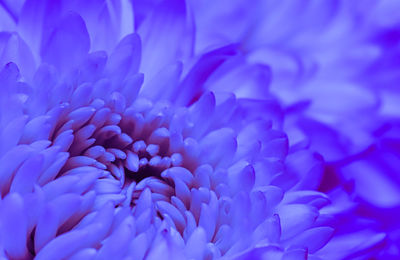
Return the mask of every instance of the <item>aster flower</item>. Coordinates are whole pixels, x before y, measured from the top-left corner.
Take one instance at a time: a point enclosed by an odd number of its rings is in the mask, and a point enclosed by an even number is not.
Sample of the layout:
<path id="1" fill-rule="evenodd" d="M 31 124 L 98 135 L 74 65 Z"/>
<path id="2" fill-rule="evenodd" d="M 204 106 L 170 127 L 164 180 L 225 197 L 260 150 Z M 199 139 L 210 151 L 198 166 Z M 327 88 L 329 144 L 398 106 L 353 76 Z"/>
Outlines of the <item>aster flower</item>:
<path id="1" fill-rule="evenodd" d="M 187 5 L 184 0 L 162 1 L 39 1 L 3 3 L 2 22 L 9 30 L 2 33 L 1 81 L 0 204 L 0 256 L 12 259 L 315 259 L 335 259 L 366 255 L 366 250 L 379 249 L 386 237 L 383 233 L 363 245 L 358 232 L 353 240 L 347 229 L 326 246 L 338 226 L 332 218 L 341 214 L 353 220 L 360 220 L 333 191 L 328 195 L 318 191 L 325 167 L 323 157 L 285 132 L 298 126 L 289 127 L 284 118 L 287 110 L 269 89 L 273 73 L 266 64 L 248 61 L 248 51 L 243 44 L 231 44 L 241 40 L 214 42 L 194 31 L 196 27 L 212 32 L 211 27 L 203 24 L 196 11 L 203 9 L 195 5 Z M 350 241 L 357 241 L 335 255 L 335 246 Z M 246 22 L 254 22 L 250 18 L 257 5 L 250 5 Z M 205 42 L 194 44 L 197 38 Z"/>

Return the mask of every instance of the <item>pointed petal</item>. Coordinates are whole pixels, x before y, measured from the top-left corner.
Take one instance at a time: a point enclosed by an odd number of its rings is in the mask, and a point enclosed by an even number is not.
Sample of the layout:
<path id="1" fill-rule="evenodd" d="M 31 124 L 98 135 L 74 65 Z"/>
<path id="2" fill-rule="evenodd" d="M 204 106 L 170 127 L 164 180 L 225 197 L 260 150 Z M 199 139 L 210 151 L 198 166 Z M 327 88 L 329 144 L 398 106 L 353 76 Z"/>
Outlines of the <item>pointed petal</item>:
<path id="1" fill-rule="evenodd" d="M 118 83 L 122 81 L 125 77 L 129 75 L 133 75 L 137 73 L 141 59 L 141 42 L 139 36 L 136 34 L 131 34 L 122 39 L 113 52 L 110 56 L 108 61 L 106 70 L 109 72 L 110 76 L 113 80 L 113 82 Z"/>
<path id="2" fill-rule="evenodd" d="M 28 233 L 30 233 L 36 225 L 39 217 L 41 215 L 44 208 L 46 202 L 45 199 L 45 195 L 41 188 L 39 186 L 35 186 L 34 192 L 29 194 L 24 195 L 24 205 L 27 218 L 28 222 Z"/>
<path id="3" fill-rule="evenodd" d="M 129 248 L 129 252 L 128 254 L 134 259 L 142 260 L 144 257 L 148 249 L 149 243 L 149 241 L 145 233 L 142 233 L 135 237 L 132 241 Z"/>
<path id="4" fill-rule="evenodd" d="M 72 260 L 90 260 L 94 259 L 97 253 L 97 250 L 93 248 L 85 248 L 87 249 L 83 249 L 74 254 L 70 257 L 67 259 Z"/>
<path id="5" fill-rule="evenodd" d="M 233 193 L 239 192 L 244 190 L 244 191 L 248 192 L 253 188 L 255 181 L 255 174 L 253 166 L 247 163 L 247 162 L 242 161 L 232 166 L 228 169 L 228 176 L 227 174 L 228 179 L 228 183 Z"/>
<path id="6" fill-rule="evenodd" d="M 271 80 L 271 70 L 268 66 L 261 64 L 254 64 L 248 65 L 240 59 L 233 60 L 229 65 L 231 67 L 229 70 L 225 67 L 220 69 L 222 73 L 216 72 L 213 78 L 212 76 L 207 84 L 209 90 L 217 92 L 220 91 L 228 91 L 234 93 L 239 98 L 253 98 L 260 99 L 267 98 L 271 95 L 269 91 L 269 84 Z"/>
<path id="7" fill-rule="evenodd" d="M 309 259 L 307 250 L 303 249 L 293 249 L 285 252 L 282 257 L 282 260 L 305 260 Z"/>
<path id="8" fill-rule="evenodd" d="M 17 118 L 12 121 L 2 130 L 0 138 L 0 155 L 1 157 L 4 153 L 12 148 L 19 142 L 23 132 L 23 130 L 27 121 L 27 117 L 26 116 L 22 116 Z"/>
<path id="9" fill-rule="evenodd" d="M 276 214 L 262 222 L 254 231 L 252 234 L 252 238 L 255 243 L 261 242 L 265 239 L 266 239 L 271 243 L 277 243 L 280 241 L 281 233 L 281 228 L 279 216 Z"/>
<path id="10" fill-rule="evenodd" d="M 126 102 L 128 106 L 132 104 L 135 100 L 138 95 L 144 80 L 144 75 L 141 73 L 137 73 L 139 74 L 128 75 L 124 82 L 121 90 L 121 94 L 126 98 Z"/>
<path id="11" fill-rule="evenodd" d="M 308 150 L 300 150 L 300 151 L 290 154 L 286 157 L 287 172 L 292 175 L 300 177 L 299 183 L 294 187 L 297 189 L 315 189 L 319 186 L 322 176 L 324 168 L 324 161 L 321 155 L 311 152 Z"/>
<path id="12" fill-rule="evenodd" d="M 176 64 L 169 65 L 164 68 L 151 79 L 149 79 L 145 85 L 141 89 L 140 95 L 152 100 L 156 100 L 163 99 L 168 100 L 172 97 L 172 93 L 176 90 L 175 89 L 179 84 L 180 77 L 183 69 L 183 65 L 181 62 L 177 62 Z"/>
<path id="13" fill-rule="evenodd" d="M 226 166 L 231 161 L 233 156 L 236 152 L 237 144 L 236 138 L 234 130 L 227 128 L 222 128 L 211 132 L 201 139 L 200 146 L 202 151 L 202 155 L 200 157 L 204 163 L 208 163 L 215 164 L 221 166 Z"/>
<path id="14" fill-rule="evenodd" d="M 58 135 L 53 142 L 54 146 L 59 146 L 61 151 L 67 152 L 72 144 L 74 139 L 73 130 L 66 130 Z"/>
<path id="15" fill-rule="evenodd" d="M 204 203 L 202 203 L 199 221 L 199 227 L 202 227 L 203 229 L 206 233 L 206 237 L 208 242 L 213 238 L 215 232 L 216 224 L 216 212 L 213 212 L 210 206 Z"/>
<path id="16" fill-rule="evenodd" d="M 15 175 L 15 176 L 10 188 L 10 192 L 27 193 L 32 192 L 35 185 L 43 167 L 44 157 L 43 155 L 39 155 L 28 159 L 24 162 Z"/>
<path id="17" fill-rule="evenodd" d="M 63 176 L 43 186 L 43 191 L 48 199 L 52 199 L 67 192 L 71 190 L 74 185 L 79 181 L 79 177 L 75 176 Z"/>
<path id="18" fill-rule="evenodd" d="M 191 193 L 188 187 L 183 181 L 178 178 L 174 180 L 175 186 L 175 193 L 176 197 L 180 199 L 184 204 L 188 208 L 191 203 Z"/>
<path id="19" fill-rule="evenodd" d="M 81 73 L 80 78 L 81 78 L 83 82 L 94 82 L 102 76 L 108 59 L 107 52 L 103 51 L 98 51 L 90 53 L 89 53 L 87 58 L 82 64 L 81 69 Z"/>
<path id="20" fill-rule="evenodd" d="M 210 177 L 212 173 L 212 168 L 208 165 L 201 165 L 194 171 L 195 179 L 194 183 L 199 187 L 203 187 L 209 189 L 210 189 L 211 183 Z"/>
<path id="21" fill-rule="evenodd" d="M 72 254 L 85 247 L 85 241 L 89 235 L 87 231 L 83 230 L 73 230 L 73 231 L 65 233 L 59 236 L 51 241 L 41 250 L 36 255 L 35 259 L 41 260 L 45 260 L 50 259 L 59 260 L 64 259 Z"/>
<path id="22" fill-rule="evenodd" d="M 26 214 L 24 211 L 24 202 L 22 198 L 19 194 L 13 193 L 5 197 L 1 204 L 0 224 L 1 226 L 0 232 L 3 238 L 2 243 L 6 252 L 7 252 L 8 256 L 14 259 L 24 259 L 28 258 L 28 252 L 26 247 L 27 237 L 27 223 Z"/>
<path id="23" fill-rule="evenodd" d="M 82 197 L 76 194 L 66 194 L 56 198 L 48 204 L 42 215 L 39 217 L 38 222 L 36 229 L 35 236 L 35 251 L 38 252 L 51 240 L 56 237 L 57 231 L 61 225 L 65 223 L 68 219 L 78 212 L 81 205 Z M 58 205 L 64 205 L 61 207 Z"/>
<path id="24" fill-rule="evenodd" d="M 292 204 L 288 205 L 284 205 L 279 208 L 277 212 L 279 215 L 281 221 L 282 231 L 282 239 L 290 238 L 307 229 L 311 227 L 311 226 L 315 221 L 318 216 L 318 211 L 314 208 L 310 206 L 301 204 Z"/>
<path id="25" fill-rule="evenodd" d="M 83 19 L 77 13 L 70 13 L 65 16 L 55 28 L 51 34 L 47 42 L 43 43 L 41 50 L 41 54 L 43 61 L 53 65 L 58 68 L 62 72 L 77 64 L 81 63 L 88 53 L 90 46 L 90 39 Z"/>
<path id="26" fill-rule="evenodd" d="M 152 206 L 152 203 L 151 192 L 149 188 L 146 188 L 140 195 L 140 196 L 136 203 L 135 212 L 135 216 L 138 217 L 143 213 L 145 212 L 145 210 Z"/>
<path id="27" fill-rule="evenodd" d="M 203 259 L 203 257 L 206 247 L 207 240 L 206 237 L 206 233 L 203 228 L 199 227 L 197 227 L 193 232 L 186 243 L 185 252 L 188 259 Z"/>
<path id="28" fill-rule="evenodd" d="M 135 231 L 135 224 L 133 216 L 128 216 L 113 233 L 106 241 L 103 246 L 99 250 L 98 254 L 95 259 L 110 259 L 114 258 L 117 259 L 121 259 L 128 250 L 128 245 Z"/>
<path id="29" fill-rule="evenodd" d="M 89 83 L 83 83 L 76 88 L 71 98 L 70 105 L 71 109 L 73 109 L 88 105 L 91 100 L 91 95 L 93 91 L 93 85 Z"/>
<path id="30" fill-rule="evenodd" d="M 312 228 L 305 231 L 294 238 L 288 241 L 287 243 L 293 246 L 305 247 L 308 249 L 309 253 L 314 253 L 320 249 L 329 241 L 333 234 L 334 230 L 333 228 L 327 227 L 318 227 L 316 228 Z"/>
<path id="31" fill-rule="evenodd" d="M 187 30 L 186 14 L 187 12 L 186 2 L 182 0 L 177 0 L 167 1 L 163 0 L 154 8 L 152 13 L 141 25 L 138 31 L 143 41 L 143 56 L 146 57 L 141 64 L 141 70 L 151 80 L 156 73 L 166 66 L 178 60 L 181 60 L 190 53 L 192 47 L 189 39 L 189 44 L 183 44 Z M 185 49 L 189 46 L 189 50 Z"/>
<path id="32" fill-rule="evenodd" d="M 229 45 L 207 53 L 201 57 L 198 61 L 192 68 L 186 76 L 180 85 L 172 96 L 175 103 L 182 105 L 189 105 L 194 101 L 201 95 L 204 90 L 204 84 L 208 78 L 215 70 L 217 68 L 230 57 L 236 54 L 236 50 L 237 46 L 233 45 Z"/>
<path id="33" fill-rule="evenodd" d="M 192 123 L 193 121 L 194 126 L 192 133 L 194 137 L 200 137 L 206 132 L 211 122 L 207 119 L 212 117 L 215 109 L 215 104 L 216 102 L 214 94 L 211 92 L 207 92 L 201 96 L 199 100 L 191 106 L 189 110 L 190 114 L 190 119 Z"/>
<path id="34" fill-rule="evenodd" d="M 193 181 L 193 176 L 191 172 L 185 168 L 181 167 L 174 167 L 170 168 L 161 173 L 161 176 L 164 178 L 169 178 L 173 180 L 174 180 L 178 179 L 182 181 L 187 185 L 191 185 L 191 184 Z"/>
<path id="35" fill-rule="evenodd" d="M 343 175 L 350 179 L 354 179 L 356 184 L 355 186 L 356 194 L 366 201 L 378 207 L 385 208 L 392 208 L 400 205 L 400 196 L 399 183 L 395 181 L 390 175 L 385 174 L 385 170 L 369 163 L 366 159 L 365 161 L 357 161 L 348 165 L 343 168 Z M 379 196 L 375 195 L 379 193 Z"/>
<path id="36" fill-rule="evenodd" d="M 23 134 L 21 138 L 20 143 L 24 143 L 28 144 L 38 140 L 41 140 L 48 139 L 51 130 L 51 126 L 49 122 L 50 117 L 46 115 L 42 115 L 44 116 L 39 116 L 34 118 L 28 122 L 25 126 Z"/>
<path id="37" fill-rule="evenodd" d="M 56 158 L 52 164 L 43 172 L 39 178 L 38 183 L 41 185 L 43 185 L 54 179 L 57 176 L 61 169 L 64 165 L 69 157 L 69 154 L 65 152 L 61 152 L 63 153 L 58 153 Z"/>
<path id="38" fill-rule="evenodd" d="M 29 47 L 25 42 L 18 34 L 14 33 L 9 33 L 7 39 L 7 40 L 2 47 L 2 51 L 0 53 L 0 66 L 2 67 L 9 62 L 13 62 L 18 65 L 18 67 L 26 79 L 32 79 L 34 72 L 36 67 L 34 58 L 31 51 Z M 0 41 L 0 46 L 2 45 Z"/>
<path id="39" fill-rule="evenodd" d="M 147 209 L 147 210 L 143 212 L 140 216 L 136 218 L 137 230 L 137 234 L 139 234 L 146 231 L 149 227 L 151 223 L 152 218 L 152 214 L 151 209 Z"/>

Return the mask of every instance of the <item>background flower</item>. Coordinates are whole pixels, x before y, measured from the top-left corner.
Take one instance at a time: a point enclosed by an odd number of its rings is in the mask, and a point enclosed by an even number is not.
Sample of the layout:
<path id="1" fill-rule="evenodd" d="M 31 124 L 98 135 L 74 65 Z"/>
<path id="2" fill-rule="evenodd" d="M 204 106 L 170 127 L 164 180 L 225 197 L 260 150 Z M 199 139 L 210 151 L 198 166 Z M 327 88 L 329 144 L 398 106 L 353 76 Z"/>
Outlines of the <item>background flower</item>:
<path id="1" fill-rule="evenodd" d="M 398 67 L 395 62 L 398 51 L 398 29 L 399 17 L 394 12 L 399 4 L 395 1 L 359 1 L 350 3 L 346 1 L 327 1 L 305 3 L 298 1 L 287 3 L 276 1 L 260 1 L 252 8 L 241 1 L 229 6 L 226 13 L 222 15 L 207 11 L 207 1 L 193 1 L 195 16 L 201 24 L 198 31 L 198 41 L 201 46 L 231 42 L 240 42 L 245 55 L 245 63 L 251 63 L 253 67 L 268 66 L 272 74 L 269 88 L 282 102 L 285 113 L 285 128 L 290 140 L 298 145 L 312 148 L 321 153 L 327 163 L 320 190 L 336 192 L 338 183 L 351 197 L 358 217 L 365 217 L 376 223 L 365 225 L 376 230 L 388 232 L 393 243 L 397 244 L 398 226 L 391 221 L 391 216 L 397 215 L 399 198 L 398 171 L 395 166 L 399 157 L 395 132 L 398 127 L 399 110 L 395 104 L 398 94 Z M 259 84 L 258 91 L 248 91 L 248 95 L 258 95 L 267 89 L 266 85 Z M 230 21 L 239 14 L 244 17 L 240 27 Z M 399 250 L 393 247 L 390 255 L 397 255 Z M 240 87 L 234 93 L 244 93 Z"/>
<path id="2" fill-rule="evenodd" d="M 387 219 L 375 207 L 396 211 L 398 189 L 390 181 L 396 178 L 393 155 L 397 150 L 392 132 L 398 114 L 386 97 L 375 86 L 383 83 L 378 75 L 370 81 L 364 79 L 367 71 L 391 62 L 392 48 L 383 54 L 381 50 L 387 42 L 381 34 L 382 28 L 394 26 L 392 20 L 369 19 L 371 13 L 360 5 L 336 1 L 306 4 L 260 1 L 249 4 L 242 1 L 218 2 L 210 10 L 208 1 L 90 1 L 2 1 L 1 22 L 7 29 L 0 36 L 1 96 L 0 194 L 0 255 L 13 259 L 219 259 L 332 259 L 376 257 L 391 257 L 398 253 L 395 243 L 399 240 L 392 221 L 385 227 L 380 223 Z M 366 192 L 374 181 L 380 184 L 373 187 L 385 195 L 375 197 Z M 378 14 L 387 12 L 392 7 L 377 4 Z M 382 75 L 392 70 L 382 69 Z M 365 179 L 360 172 L 369 173 Z"/>

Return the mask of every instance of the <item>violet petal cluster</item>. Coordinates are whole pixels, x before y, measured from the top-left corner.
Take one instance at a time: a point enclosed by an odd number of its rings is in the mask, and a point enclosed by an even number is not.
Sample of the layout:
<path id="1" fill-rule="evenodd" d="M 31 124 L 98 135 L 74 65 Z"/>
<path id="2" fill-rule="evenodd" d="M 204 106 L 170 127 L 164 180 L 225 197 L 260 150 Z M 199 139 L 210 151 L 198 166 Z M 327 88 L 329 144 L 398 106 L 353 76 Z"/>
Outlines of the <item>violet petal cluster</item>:
<path id="1" fill-rule="evenodd" d="M 306 259 L 396 259 L 400 254 L 400 229 L 396 217 L 400 212 L 399 146 L 400 110 L 397 105 L 400 97 L 397 87 L 400 77 L 397 59 L 400 53 L 400 16 L 395 11 L 400 5 L 397 1 L 362 0 L 353 3 L 345 0 L 305 1 L 181 0 L 26 0 L 0 1 L 0 259 L 76 260 L 97 259 L 152 260 L 165 259 L 226 260 L 269 259 L 277 260 Z"/>

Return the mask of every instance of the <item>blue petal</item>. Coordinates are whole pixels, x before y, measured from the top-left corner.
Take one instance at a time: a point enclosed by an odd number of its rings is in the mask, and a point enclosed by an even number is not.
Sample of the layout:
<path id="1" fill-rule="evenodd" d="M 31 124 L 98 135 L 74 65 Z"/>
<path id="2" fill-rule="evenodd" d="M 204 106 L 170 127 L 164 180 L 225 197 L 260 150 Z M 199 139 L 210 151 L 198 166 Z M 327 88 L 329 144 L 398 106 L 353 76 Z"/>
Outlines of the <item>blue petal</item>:
<path id="1" fill-rule="evenodd" d="M 27 239 L 27 225 L 26 212 L 24 212 L 24 202 L 21 196 L 15 193 L 12 193 L 5 197 L 1 204 L 0 224 L 1 228 L 0 231 L 2 234 L 2 241 L 4 248 L 8 255 L 10 257 L 14 259 L 24 259 L 28 258 L 28 252 L 26 247 Z"/>
<path id="2" fill-rule="evenodd" d="M 206 235 L 206 233 L 202 227 L 197 227 L 193 232 L 186 243 L 185 252 L 188 259 L 194 258 L 192 259 L 202 259 L 204 254 L 207 240 Z"/>
<path id="3" fill-rule="evenodd" d="M 86 230 L 75 230 L 61 235 L 54 239 L 50 242 L 41 250 L 36 255 L 35 259 L 41 260 L 45 260 L 50 259 L 58 260 L 64 259 L 77 251 L 85 246 L 85 241 L 89 235 Z"/>
<path id="4" fill-rule="evenodd" d="M 19 35 L 15 33 L 11 34 L 12 33 L 6 33 L 2 32 L 0 38 L 0 49 L 2 50 L 0 53 L 0 67 L 2 67 L 8 63 L 13 62 L 18 65 L 21 72 L 27 80 L 32 79 L 36 66 L 34 58 L 29 47 L 25 42 Z"/>
<path id="5" fill-rule="evenodd" d="M 343 174 L 346 179 L 355 179 L 355 191 L 358 196 L 375 206 L 383 208 L 392 208 L 400 205 L 400 186 L 398 182 L 394 180 L 391 176 L 386 174 L 390 171 L 385 171 L 385 167 L 378 167 L 384 164 L 376 166 L 367 161 L 357 161 L 348 165 L 343 168 Z M 371 157 L 370 161 L 373 161 Z"/>
<path id="6" fill-rule="evenodd" d="M 232 61 L 228 62 L 219 68 L 207 83 L 207 88 L 215 92 L 222 91 L 228 91 L 234 93 L 239 98 L 254 98 L 261 99 L 270 97 L 269 84 L 271 80 L 271 71 L 268 66 L 260 64 L 253 64 L 249 65 L 244 63 L 243 61 L 237 62 L 238 59 L 232 59 Z"/>
<path id="7" fill-rule="evenodd" d="M 53 65 L 63 72 L 82 62 L 88 53 L 90 46 L 90 39 L 83 19 L 78 14 L 70 13 L 64 17 L 52 32 L 48 40 L 42 45 L 41 54 L 43 61 Z"/>
<path id="8" fill-rule="evenodd" d="M 135 222 L 133 216 L 128 216 L 120 225 L 110 236 L 105 242 L 103 246 L 99 250 L 98 254 L 95 259 L 110 259 L 112 258 L 121 259 L 128 250 L 128 246 L 135 232 Z"/>
<path id="9" fill-rule="evenodd" d="M 172 97 L 176 104 L 181 105 L 188 105 L 192 103 L 198 99 L 201 95 L 205 88 L 204 84 L 211 74 L 222 64 L 237 53 L 237 45 L 229 45 L 209 52 L 200 57 L 196 63 L 191 69 L 186 76 L 178 88 L 174 92 Z"/>
<path id="10" fill-rule="evenodd" d="M 107 65 L 106 69 L 110 75 L 111 79 L 118 85 L 126 76 L 135 75 L 138 71 L 141 60 L 141 42 L 139 36 L 136 34 L 130 34 L 123 38 L 118 44 L 110 56 Z"/>
<path id="11" fill-rule="evenodd" d="M 187 23 L 187 11 L 186 2 L 183 0 L 162 0 L 154 10 L 152 14 L 141 24 L 138 31 L 141 36 L 143 43 L 143 56 L 147 58 L 142 60 L 141 70 L 150 81 L 156 73 L 166 66 L 183 59 L 191 53 L 191 39 L 188 39 L 188 44 L 185 40 L 186 34 L 193 38 L 192 32 L 187 32 L 188 28 Z"/>
<path id="12" fill-rule="evenodd" d="M 29 193 L 33 191 L 34 186 L 36 183 L 42 170 L 43 165 L 44 161 L 44 155 L 37 155 L 39 156 L 34 156 L 26 160 L 21 166 L 16 173 L 10 188 L 10 192 Z"/>
<path id="13" fill-rule="evenodd" d="M 282 239 L 290 238 L 311 227 L 311 226 L 315 221 L 319 214 L 315 208 L 306 205 L 300 204 L 291 204 L 289 205 L 283 205 L 278 209 L 278 213 L 281 220 L 282 232 Z"/>
<path id="14" fill-rule="evenodd" d="M 287 243 L 294 246 L 305 247 L 307 248 L 310 253 L 314 253 L 324 246 L 329 240 L 332 237 L 334 229 L 329 227 L 316 227 L 318 228 L 313 228 L 305 231 L 289 241 Z"/>
<path id="15" fill-rule="evenodd" d="M 20 140 L 21 137 L 27 120 L 27 116 L 23 116 L 15 119 L 5 126 L 2 130 L 0 137 L 0 156 L 1 156 L 7 151 L 14 147 Z"/>
<path id="16" fill-rule="evenodd" d="M 97 254 L 97 250 L 93 248 L 85 248 L 87 249 L 83 249 L 74 254 L 70 257 L 67 259 L 72 260 L 90 260 L 94 259 Z"/>

